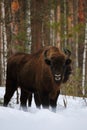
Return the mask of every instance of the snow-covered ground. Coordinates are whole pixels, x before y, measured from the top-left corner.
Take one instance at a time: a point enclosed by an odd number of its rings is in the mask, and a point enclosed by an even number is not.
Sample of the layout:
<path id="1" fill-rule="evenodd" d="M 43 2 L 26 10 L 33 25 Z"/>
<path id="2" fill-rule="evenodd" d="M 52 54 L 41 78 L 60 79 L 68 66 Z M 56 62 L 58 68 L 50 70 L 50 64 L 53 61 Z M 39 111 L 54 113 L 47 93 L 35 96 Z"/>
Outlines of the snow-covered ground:
<path id="1" fill-rule="evenodd" d="M 64 98 L 61 94 L 59 97 L 57 111 L 55 112 L 50 111 L 52 110 L 44 109 L 40 109 L 40 110 L 35 107 L 34 101 L 33 100 L 32 107 L 28 109 L 28 112 L 21 111 L 19 105 L 16 105 L 14 99 L 14 97 L 12 101 L 11 102 L 11 107 L 14 107 L 12 108 L 9 107 L 7 108 L 1 106 L 0 109 L 0 130 L 87 130 L 87 106 L 83 99 L 81 98 L 79 98 L 67 97 L 67 106 L 68 107 L 64 108 L 63 99 Z M 4 88 L 0 88 L 0 98 L 4 99 L 3 98 L 4 92 Z"/>

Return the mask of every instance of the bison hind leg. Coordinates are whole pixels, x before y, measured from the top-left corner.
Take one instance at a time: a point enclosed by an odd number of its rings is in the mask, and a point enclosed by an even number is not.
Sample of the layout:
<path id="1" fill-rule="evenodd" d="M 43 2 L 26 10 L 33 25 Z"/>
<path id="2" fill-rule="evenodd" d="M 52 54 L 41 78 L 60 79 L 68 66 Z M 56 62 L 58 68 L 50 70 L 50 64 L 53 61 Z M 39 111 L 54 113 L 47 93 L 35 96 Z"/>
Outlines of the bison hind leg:
<path id="1" fill-rule="evenodd" d="M 41 103 L 40 94 L 37 92 L 35 92 L 34 95 L 34 99 L 36 106 L 36 107 L 40 109 L 41 107 Z"/>
<path id="2" fill-rule="evenodd" d="M 4 101 L 3 106 L 7 106 L 10 100 L 17 88 L 17 86 L 16 82 L 10 81 L 12 80 L 7 80 L 6 83 L 6 89 L 4 97 Z"/>

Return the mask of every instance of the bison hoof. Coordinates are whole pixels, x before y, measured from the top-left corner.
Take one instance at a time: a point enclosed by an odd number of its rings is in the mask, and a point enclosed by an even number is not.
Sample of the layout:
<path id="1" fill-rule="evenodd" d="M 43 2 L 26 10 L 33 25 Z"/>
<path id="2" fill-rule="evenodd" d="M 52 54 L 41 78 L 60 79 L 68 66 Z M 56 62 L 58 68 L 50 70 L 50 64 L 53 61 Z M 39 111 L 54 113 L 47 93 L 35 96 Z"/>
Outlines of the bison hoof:
<path id="1" fill-rule="evenodd" d="M 56 113 L 56 107 L 50 107 L 50 110 L 55 113 Z"/>
<path id="2" fill-rule="evenodd" d="M 28 112 L 28 111 L 27 107 L 21 106 L 20 109 L 21 110 L 25 111 L 23 112 Z"/>

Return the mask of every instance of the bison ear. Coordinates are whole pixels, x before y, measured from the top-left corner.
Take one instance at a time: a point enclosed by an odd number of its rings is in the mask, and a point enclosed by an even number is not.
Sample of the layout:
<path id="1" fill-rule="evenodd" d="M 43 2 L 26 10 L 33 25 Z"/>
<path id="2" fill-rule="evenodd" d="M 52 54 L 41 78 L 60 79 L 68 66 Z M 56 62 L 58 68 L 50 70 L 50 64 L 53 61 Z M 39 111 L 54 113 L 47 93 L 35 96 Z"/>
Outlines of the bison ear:
<path id="1" fill-rule="evenodd" d="M 67 59 L 65 63 L 65 65 L 68 65 L 72 62 L 71 59 Z"/>
<path id="2" fill-rule="evenodd" d="M 47 65 L 51 65 L 51 61 L 50 60 L 47 56 L 48 49 L 44 51 L 44 60 Z"/>
<path id="3" fill-rule="evenodd" d="M 45 59 L 45 63 L 48 65 L 51 65 L 51 61 L 49 59 Z"/>

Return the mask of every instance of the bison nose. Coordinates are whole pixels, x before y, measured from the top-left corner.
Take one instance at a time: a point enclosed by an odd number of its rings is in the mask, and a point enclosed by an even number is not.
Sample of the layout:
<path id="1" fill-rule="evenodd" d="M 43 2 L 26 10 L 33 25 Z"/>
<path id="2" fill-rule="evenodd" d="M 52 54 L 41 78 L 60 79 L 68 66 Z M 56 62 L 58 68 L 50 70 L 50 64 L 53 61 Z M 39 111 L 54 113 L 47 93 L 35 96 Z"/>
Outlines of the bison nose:
<path id="1" fill-rule="evenodd" d="M 61 74 L 56 74 L 54 75 L 55 81 L 60 81 L 61 79 Z"/>

